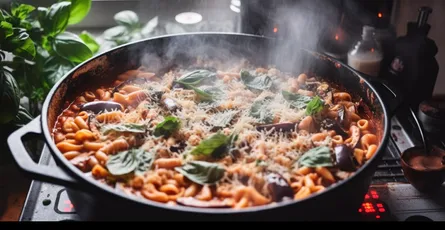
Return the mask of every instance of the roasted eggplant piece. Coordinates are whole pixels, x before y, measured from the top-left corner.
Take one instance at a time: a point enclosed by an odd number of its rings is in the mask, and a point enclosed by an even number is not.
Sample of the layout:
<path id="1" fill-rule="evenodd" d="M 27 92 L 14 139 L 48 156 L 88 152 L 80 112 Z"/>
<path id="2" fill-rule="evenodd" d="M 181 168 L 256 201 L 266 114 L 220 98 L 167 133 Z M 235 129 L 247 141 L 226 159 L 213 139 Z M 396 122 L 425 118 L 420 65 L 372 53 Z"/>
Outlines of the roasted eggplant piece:
<path id="1" fill-rule="evenodd" d="M 348 137 L 348 134 L 343 130 L 338 122 L 332 119 L 326 118 L 328 119 L 323 120 L 320 125 L 321 125 L 322 128 L 328 130 L 334 130 L 338 136 L 339 135 L 340 135 L 345 138 L 346 137 Z"/>
<path id="2" fill-rule="evenodd" d="M 353 149 L 348 146 L 344 144 L 335 147 L 335 149 L 336 163 L 340 170 L 344 171 L 351 172 L 355 171 L 355 167 L 353 159 Z"/>
<path id="3" fill-rule="evenodd" d="M 270 172 L 266 177 L 267 184 L 267 188 L 269 192 L 271 195 L 273 201 L 277 202 L 281 201 L 284 197 L 293 198 L 294 194 L 293 190 L 288 183 L 284 177 L 279 174 L 274 172 Z"/>
<path id="4" fill-rule="evenodd" d="M 94 113 L 95 114 L 97 114 L 104 111 L 119 110 L 123 110 L 123 109 L 122 105 L 116 102 L 110 101 L 91 101 L 93 102 L 89 102 L 82 105 L 80 109 L 82 111 L 90 111 Z"/>
<path id="5" fill-rule="evenodd" d="M 172 99 L 168 98 L 164 98 L 166 99 L 162 100 L 162 104 L 170 111 L 172 112 L 176 111 L 179 107 L 177 103 Z"/>
<path id="6" fill-rule="evenodd" d="M 269 131 L 273 129 L 278 132 L 280 131 L 283 132 L 288 132 L 295 131 L 296 129 L 297 123 L 279 123 L 277 124 L 261 125 L 256 127 L 257 130 L 260 131 L 264 131 L 262 130 Z"/>

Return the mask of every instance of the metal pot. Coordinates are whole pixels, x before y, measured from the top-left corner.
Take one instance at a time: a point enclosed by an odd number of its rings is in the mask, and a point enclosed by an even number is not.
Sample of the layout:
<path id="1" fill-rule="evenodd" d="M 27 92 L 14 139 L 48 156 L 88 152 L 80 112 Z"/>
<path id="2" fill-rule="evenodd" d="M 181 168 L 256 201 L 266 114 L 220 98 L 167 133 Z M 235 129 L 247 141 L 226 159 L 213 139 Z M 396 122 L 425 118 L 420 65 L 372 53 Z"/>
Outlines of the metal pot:
<path id="1" fill-rule="evenodd" d="M 79 65 L 57 82 L 48 95 L 44 103 L 41 116 L 15 132 L 8 137 L 8 144 L 19 167 L 34 179 L 67 186 L 68 195 L 80 216 L 86 220 L 91 218 L 109 220 L 285 220 L 337 220 L 347 217 L 346 210 L 354 212 L 358 209 L 370 185 L 372 177 L 381 158 L 385 151 L 389 136 L 390 116 L 382 98 L 395 101 L 382 84 L 372 80 L 333 58 L 307 50 L 295 48 L 290 45 L 281 46 L 284 41 L 256 36 L 241 34 L 213 33 L 195 33 L 159 37 L 140 41 L 121 46 L 99 55 Z M 254 64 L 275 64 L 278 69 L 297 73 L 308 70 L 346 89 L 353 95 L 360 96 L 373 112 L 373 118 L 379 126 L 378 133 L 381 143 L 375 155 L 351 177 L 335 184 L 321 192 L 306 199 L 238 210 L 232 209 L 208 209 L 179 206 L 170 206 L 148 200 L 130 197 L 85 175 L 65 158 L 57 148 L 51 137 L 51 131 L 66 101 L 70 101 L 75 95 L 99 84 L 104 81 L 111 82 L 119 73 L 136 68 L 143 62 L 159 67 L 187 61 L 187 57 L 194 57 L 204 53 L 211 57 L 229 58 L 233 55 L 241 55 Z M 28 133 L 37 133 L 43 136 L 58 166 L 54 168 L 35 164 L 24 148 L 21 138 Z"/>

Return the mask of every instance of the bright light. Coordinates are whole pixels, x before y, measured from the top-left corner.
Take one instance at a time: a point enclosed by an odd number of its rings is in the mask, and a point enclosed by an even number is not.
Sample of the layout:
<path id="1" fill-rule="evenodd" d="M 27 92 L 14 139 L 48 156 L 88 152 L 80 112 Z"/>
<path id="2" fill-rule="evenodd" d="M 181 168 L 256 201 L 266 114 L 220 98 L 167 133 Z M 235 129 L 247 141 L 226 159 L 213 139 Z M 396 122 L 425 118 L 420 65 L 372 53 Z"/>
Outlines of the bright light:
<path id="1" fill-rule="evenodd" d="M 273 32 L 276 33 L 278 32 L 278 28 L 276 27 L 274 27 Z"/>
<path id="2" fill-rule="evenodd" d="M 232 0 L 231 3 L 233 5 L 237 7 L 240 7 L 241 5 L 241 1 L 239 0 Z"/>
<path id="3" fill-rule="evenodd" d="M 194 24 L 198 23 L 202 21 L 202 15 L 199 14 L 194 12 L 183 12 L 185 13 L 181 13 L 175 16 L 175 20 L 179 23 L 184 24 Z"/>
<path id="4" fill-rule="evenodd" d="M 235 4 L 231 4 L 230 7 L 231 10 L 237 13 L 241 13 L 239 12 L 241 11 L 239 7 L 234 5 Z"/>
<path id="5" fill-rule="evenodd" d="M 378 14 L 378 18 L 382 18 L 383 16 L 383 14 L 379 12 Z"/>
<path id="6" fill-rule="evenodd" d="M 339 40 L 339 35 L 337 33 L 335 36 L 335 40 Z"/>

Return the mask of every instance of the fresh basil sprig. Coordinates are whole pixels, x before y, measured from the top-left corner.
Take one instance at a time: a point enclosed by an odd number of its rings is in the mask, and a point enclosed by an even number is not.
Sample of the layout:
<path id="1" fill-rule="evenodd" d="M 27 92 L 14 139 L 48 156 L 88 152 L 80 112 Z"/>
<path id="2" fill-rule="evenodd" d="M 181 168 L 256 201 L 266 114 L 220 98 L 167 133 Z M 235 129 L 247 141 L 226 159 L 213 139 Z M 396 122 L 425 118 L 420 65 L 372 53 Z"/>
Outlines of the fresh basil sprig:
<path id="1" fill-rule="evenodd" d="M 178 130 L 179 130 L 181 124 L 179 119 L 175 117 L 171 116 L 167 116 L 169 117 L 165 117 L 164 121 L 160 123 L 156 126 L 153 134 L 157 137 L 161 136 L 168 137 Z"/>
<path id="2" fill-rule="evenodd" d="M 190 180 L 198 184 L 203 185 L 212 185 L 216 183 L 224 177 L 225 171 L 224 167 L 217 163 L 213 163 L 202 161 L 192 161 L 180 167 L 176 167 L 175 170 L 182 174 Z"/>
<path id="3" fill-rule="evenodd" d="M 143 124 L 126 123 L 124 124 L 108 124 L 103 126 L 100 131 L 103 135 L 107 135 L 109 133 L 113 131 L 118 132 L 140 133 L 145 133 L 146 130 L 146 126 Z"/>
<path id="4" fill-rule="evenodd" d="M 260 75 L 256 76 L 252 74 L 248 71 L 243 69 L 240 73 L 241 79 L 245 86 L 251 90 L 257 91 L 261 91 L 270 89 L 273 85 L 273 81 L 269 76 L 265 75 Z"/>
<path id="5" fill-rule="evenodd" d="M 325 104 L 324 104 L 323 100 L 322 100 L 317 96 L 316 96 L 307 104 L 306 111 L 306 115 L 312 116 L 317 114 L 323 110 Z"/>
<path id="6" fill-rule="evenodd" d="M 286 91 L 283 90 L 282 93 L 283 98 L 293 107 L 297 109 L 302 109 L 306 108 L 308 104 L 312 99 L 312 97 L 307 96 L 298 94 L 294 94 L 290 92 Z"/>
<path id="7" fill-rule="evenodd" d="M 298 162 L 301 166 L 312 167 L 310 168 L 319 167 L 331 167 L 333 166 L 333 162 L 331 156 L 331 152 L 328 146 L 321 146 L 311 149 L 303 154 L 299 159 Z"/>
<path id="8" fill-rule="evenodd" d="M 119 176 L 127 174 L 133 172 L 137 175 L 141 175 L 151 168 L 154 160 L 154 154 L 146 151 L 142 149 L 131 149 L 129 150 L 123 151 L 109 157 L 106 163 L 106 166 L 108 170 L 112 175 Z"/>

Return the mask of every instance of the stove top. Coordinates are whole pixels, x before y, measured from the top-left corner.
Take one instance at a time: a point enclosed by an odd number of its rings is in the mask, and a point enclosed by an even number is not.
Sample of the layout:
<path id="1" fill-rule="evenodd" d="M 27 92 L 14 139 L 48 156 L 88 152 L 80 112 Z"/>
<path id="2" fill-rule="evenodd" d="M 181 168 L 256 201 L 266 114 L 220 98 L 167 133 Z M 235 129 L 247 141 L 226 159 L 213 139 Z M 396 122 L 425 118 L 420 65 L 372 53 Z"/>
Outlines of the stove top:
<path id="1" fill-rule="evenodd" d="M 445 193 L 445 186 L 436 194 L 432 194 L 428 195 L 420 193 L 407 182 L 404 176 L 400 163 L 400 152 L 415 145 L 413 141 L 397 118 L 392 118 L 391 136 L 386 153 L 374 175 L 372 183 L 368 192 L 364 198 L 362 206 L 357 211 L 360 220 L 367 221 L 414 221 L 419 220 L 440 221 L 445 220 L 445 197 L 439 195 Z M 43 183 L 38 181 L 33 181 L 31 185 L 19 221 L 82 221 L 76 213 L 75 207 L 72 205 L 70 200 L 64 187 L 47 183 Z M 45 146 L 41 155 L 39 164 L 51 165 L 55 164 L 53 159 L 46 146 Z"/>

